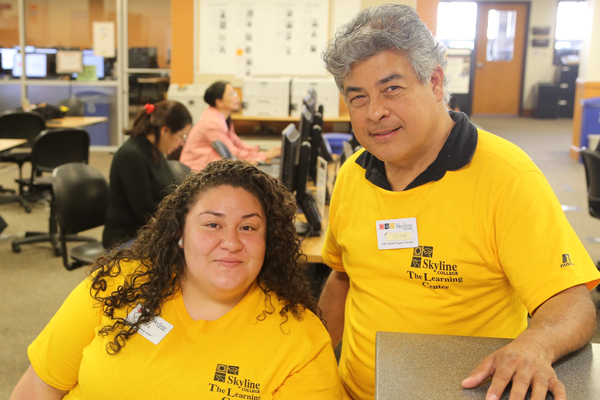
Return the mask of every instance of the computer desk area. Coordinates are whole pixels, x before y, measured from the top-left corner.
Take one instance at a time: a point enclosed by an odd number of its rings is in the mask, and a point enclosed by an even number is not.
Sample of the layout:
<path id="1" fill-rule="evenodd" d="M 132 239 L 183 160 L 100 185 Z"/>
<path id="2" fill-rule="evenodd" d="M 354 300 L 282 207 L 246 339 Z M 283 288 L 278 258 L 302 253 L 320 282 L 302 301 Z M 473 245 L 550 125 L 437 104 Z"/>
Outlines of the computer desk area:
<path id="1" fill-rule="evenodd" d="M 325 237 L 327 229 L 329 217 L 329 206 L 325 206 L 324 216 L 321 222 L 321 235 L 312 237 L 302 237 L 301 247 L 304 253 L 307 257 L 309 263 L 323 263 L 323 259 L 321 254 L 321 250 L 325 241 Z M 335 179 L 340 167 L 338 157 L 334 154 L 333 156 L 335 161 L 328 163 L 327 180 L 327 187 L 330 194 L 332 193 Z M 310 185 L 309 188 L 314 194 L 316 191 L 316 187 Z M 301 220 L 305 222 L 304 215 L 300 214 L 298 216 Z"/>
<path id="2" fill-rule="evenodd" d="M 46 128 L 80 128 L 100 123 L 107 121 L 107 117 L 93 117 L 71 116 L 67 116 L 59 119 L 54 119 L 46 121 Z"/>

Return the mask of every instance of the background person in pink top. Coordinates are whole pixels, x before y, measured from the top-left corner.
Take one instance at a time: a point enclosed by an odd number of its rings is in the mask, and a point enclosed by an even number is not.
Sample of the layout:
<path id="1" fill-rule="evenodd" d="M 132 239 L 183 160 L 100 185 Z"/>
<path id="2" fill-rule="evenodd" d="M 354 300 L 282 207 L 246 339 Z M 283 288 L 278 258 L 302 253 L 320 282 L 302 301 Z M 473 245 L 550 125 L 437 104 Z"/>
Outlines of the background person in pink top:
<path id="1" fill-rule="evenodd" d="M 204 100 L 209 106 L 202 114 L 200 119 L 193 127 L 189 134 L 180 156 L 180 162 L 195 170 L 201 170 L 210 162 L 218 160 L 222 157 L 213 149 L 212 142 L 219 139 L 237 159 L 253 162 L 264 161 L 280 155 L 281 147 L 275 147 L 267 151 L 260 151 L 258 146 L 251 146 L 239 138 L 235 132 L 233 124 L 230 117 L 232 113 L 240 108 L 240 100 L 236 91 L 230 83 L 223 81 L 216 81 L 205 91 Z"/>

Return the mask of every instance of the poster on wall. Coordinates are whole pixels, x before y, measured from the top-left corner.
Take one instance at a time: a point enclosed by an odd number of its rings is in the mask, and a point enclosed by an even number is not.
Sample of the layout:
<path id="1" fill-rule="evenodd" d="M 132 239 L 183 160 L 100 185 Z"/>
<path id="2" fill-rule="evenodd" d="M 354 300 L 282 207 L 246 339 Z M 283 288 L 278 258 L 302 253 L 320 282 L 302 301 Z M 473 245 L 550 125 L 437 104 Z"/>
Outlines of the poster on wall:
<path id="1" fill-rule="evenodd" d="M 98 56 L 102 56 L 106 58 L 115 58 L 115 24 L 112 22 L 93 22 L 93 47 L 94 55 Z"/>
<path id="2" fill-rule="evenodd" d="M 214 0 L 200 2 L 199 59 L 199 72 L 206 74 L 232 74 L 239 78 L 257 75 L 324 75 L 325 71 L 320 56 L 327 40 L 329 1 L 308 0 L 282 1 L 275 3 L 269 0 Z"/>
<path id="3" fill-rule="evenodd" d="M 445 75 L 449 77 L 448 91 L 453 94 L 469 94 L 471 59 L 471 49 L 448 49 L 447 58 L 447 64 L 445 72 Z"/>

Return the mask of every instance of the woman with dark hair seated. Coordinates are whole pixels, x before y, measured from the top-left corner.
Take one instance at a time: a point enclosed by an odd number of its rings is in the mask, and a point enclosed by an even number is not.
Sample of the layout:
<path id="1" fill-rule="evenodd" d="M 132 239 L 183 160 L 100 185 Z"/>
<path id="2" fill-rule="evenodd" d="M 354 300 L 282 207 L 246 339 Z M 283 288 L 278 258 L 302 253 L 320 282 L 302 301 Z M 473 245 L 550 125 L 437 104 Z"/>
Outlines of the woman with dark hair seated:
<path id="1" fill-rule="evenodd" d="M 116 251 L 98 260 L 90 276 L 74 290 L 48 325 L 27 350 L 31 364 L 10 399 L 30 399 L 35 392 L 73 399 L 99 398 L 208 399 L 313 399 L 332 400 L 341 398 L 341 388 L 331 342 L 303 275 L 306 264 L 294 226 L 296 207 L 294 197 L 279 182 L 245 162 L 222 160 L 209 164 L 200 174 L 191 174 L 164 199 L 155 215 L 140 232 L 132 247 Z"/>
<path id="2" fill-rule="evenodd" d="M 154 104 L 147 104 L 138 114 L 131 129 L 124 132 L 131 137 L 117 151 L 112 161 L 110 173 L 110 202 L 103 234 L 103 244 L 106 249 L 126 241 L 128 246 L 135 237 L 137 230 L 143 226 L 166 194 L 166 190 L 175 180 L 164 155 L 170 153 L 181 145 L 191 128 L 192 120 L 190 113 L 184 105 L 175 101 L 165 100 Z"/>
<path id="3" fill-rule="evenodd" d="M 269 160 L 281 154 L 281 147 L 277 146 L 266 151 L 260 151 L 258 146 L 252 146 L 241 140 L 234 131 L 234 126 L 231 120 L 231 114 L 240 108 L 240 100 L 236 91 L 230 83 L 223 81 L 216 81 L 205 91 L 204 100 L 209 106 L 202 114 L 200 119 L 192 129 L 180 155 L 180 162 L 196 170 L 202 170 L 209 162 L 219 160 L 222 156 L 212 147 L 212 143 L 217 140 L 223 143 L 232 155 L 238 159 L 245 160 L 252 163 Z"/>

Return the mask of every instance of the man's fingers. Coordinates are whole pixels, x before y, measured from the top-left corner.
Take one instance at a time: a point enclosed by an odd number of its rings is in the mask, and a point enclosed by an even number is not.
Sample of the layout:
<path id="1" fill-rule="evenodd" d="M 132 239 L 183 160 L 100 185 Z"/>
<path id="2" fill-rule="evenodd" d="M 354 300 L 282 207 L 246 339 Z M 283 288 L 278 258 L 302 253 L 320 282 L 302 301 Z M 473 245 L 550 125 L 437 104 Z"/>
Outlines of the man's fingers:
<path id="1" fill-rule="evenodd" d="M 510 382 L 513 377 L 514 370 L 505 367 L 497 369 L 493 376 L 492 382 L 486 396 L 486 400 L 495 400 L 499 399 L 502 395 L 505 389 Z M 511 392 L 515 390 L 515 382 L 513 382 L 513 388 Z M 513 400 L 511 395 L 511 400 Z M 525 398 L 523 396 L 521 399 Z"/>
<path id="2" fill-rule="evenodd" d="M 566 389 L 562 382 L 555 376 L 554 376 L 549 379 L 549 387 L 550 393 L 551 391 L 553 395 L 555 400 L 567 400 Z"/>
<path id="3" fill-rule="evenodd" d="M 487 378 L 492 375 L 493 364 L 494 358 L 492 354 L 482 360 L 472 371 L 469 376 L 462 383 L 462 388 L 473 388 L 478 386 Z"/>
<path id="4" fill-rule="evenodd" d="M 545 400 L 549 387 L 549 380 L 542 372 L 535 374 L 531 381 L 532 391 L 531 396 L 531 400 Z"/>

